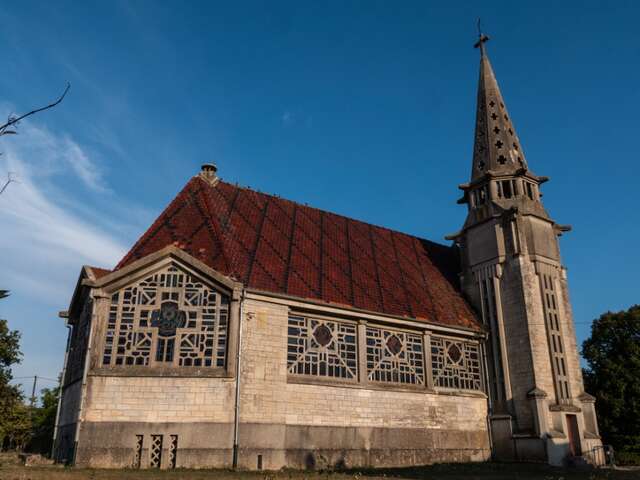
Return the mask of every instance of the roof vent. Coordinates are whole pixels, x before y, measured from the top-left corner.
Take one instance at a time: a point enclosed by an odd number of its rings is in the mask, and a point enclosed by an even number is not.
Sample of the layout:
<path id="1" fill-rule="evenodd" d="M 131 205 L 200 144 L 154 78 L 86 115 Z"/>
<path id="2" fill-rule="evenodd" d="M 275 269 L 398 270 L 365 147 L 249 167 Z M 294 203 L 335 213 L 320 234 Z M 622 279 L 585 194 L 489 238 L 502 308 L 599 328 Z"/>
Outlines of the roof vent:
<path id="1" fill-rule="evenodd" d="M 200 176 L 205 180 L 212 184 L 212 185 L 216 183 L 218 179 L 217 174 L 217 168 L 215 164 L 211 163 L 204 163 L 201 167 L 201 171 Z"/>

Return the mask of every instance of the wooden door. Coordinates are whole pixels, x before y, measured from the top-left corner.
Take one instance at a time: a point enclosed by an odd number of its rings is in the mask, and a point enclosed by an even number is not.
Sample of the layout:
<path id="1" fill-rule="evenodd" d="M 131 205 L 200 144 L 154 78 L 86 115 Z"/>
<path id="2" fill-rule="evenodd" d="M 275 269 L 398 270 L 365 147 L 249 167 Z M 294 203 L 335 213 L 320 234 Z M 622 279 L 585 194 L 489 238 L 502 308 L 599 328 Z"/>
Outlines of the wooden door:
<path id="1" fill-rule="evenodd" d="M 578 427 L 577 419 L 576 415 L 567 415 L 568 438 L 569 442 L 570 454 L 573 456 L 581 456 L 580 437 Z"/>

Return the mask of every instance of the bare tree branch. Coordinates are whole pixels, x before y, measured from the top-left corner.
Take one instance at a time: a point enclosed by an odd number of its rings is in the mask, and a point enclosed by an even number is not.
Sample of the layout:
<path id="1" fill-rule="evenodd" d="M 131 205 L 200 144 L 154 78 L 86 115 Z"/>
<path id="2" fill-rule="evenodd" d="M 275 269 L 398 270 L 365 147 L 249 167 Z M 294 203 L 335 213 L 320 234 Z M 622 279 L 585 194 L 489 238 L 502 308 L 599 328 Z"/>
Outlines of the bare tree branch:
<path id="1" fill-rule="evenodd" d="M 14 183 L 18 183 L 14 176 L 13 172 L 8 172 L 7 175 L 7 179 L 6 181 L 0 190 L 0 196 L 5 191 L 9 184 Z"/>
<path id="2" fill-rule="evenodd" d="M 5 135 L 12 134 L 16 134 L 16 130 L 9 130 L 9 127 L 15 125 L 20 121 L 25 118 L 36 113 L 49 109 L 59 104 L 65 97 L 70 88 L 70 83 L 68 83 L 62 95 L 54 102 L 48 105 L 31 111 L 19 117 L 9 116 L 8 121 L 4 124 L 0 126 L 0 136 Z M 0 194 L 8 184 L 7 182 Z"/>

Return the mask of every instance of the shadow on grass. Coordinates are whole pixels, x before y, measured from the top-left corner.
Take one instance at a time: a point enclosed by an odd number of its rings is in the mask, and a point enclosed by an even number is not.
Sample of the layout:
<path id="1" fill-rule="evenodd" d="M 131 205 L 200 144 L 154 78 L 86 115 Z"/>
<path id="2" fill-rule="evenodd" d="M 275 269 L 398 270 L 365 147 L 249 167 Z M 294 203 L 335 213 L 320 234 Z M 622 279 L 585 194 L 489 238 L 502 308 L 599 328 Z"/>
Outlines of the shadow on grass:
<path id="1" fill-rule="evenodd" d="M 606 479 L 640 479 L 640 472 L 627 472 L 605 469 L 560 468 L 538 463 L 509 463 L 488 462 L 484 463 L 472 463 L 438 464 L 426 466 L 395 468 L 361 469 L 348 469 L 342 470 L 338 473 L 355 477 L 395 478 L 400 479 L 421 480 L 426 479 L 433 480 L 482 479 L 549 480 L 564 480 L 583 479 L 587 480 Z"/>

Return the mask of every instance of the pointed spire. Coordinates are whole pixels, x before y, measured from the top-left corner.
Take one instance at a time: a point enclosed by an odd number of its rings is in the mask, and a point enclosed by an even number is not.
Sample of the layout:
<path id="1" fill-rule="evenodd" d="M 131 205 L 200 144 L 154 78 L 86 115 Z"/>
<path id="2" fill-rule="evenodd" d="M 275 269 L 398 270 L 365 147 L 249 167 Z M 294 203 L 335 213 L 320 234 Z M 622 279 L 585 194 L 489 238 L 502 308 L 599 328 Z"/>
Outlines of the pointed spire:
<path id="1" fill-rule="evenodd" d="M 479 30 L 479 40 L 474 46 L 480 49 L 480 71 L 478 89 L 476 122 L 471 181 L 475 181 L 490 171 L 495 174 L 505 174 L 514 173 L 527 168 L 526 160 L 500 91 L 484 45 L 490 39 Z"/>

